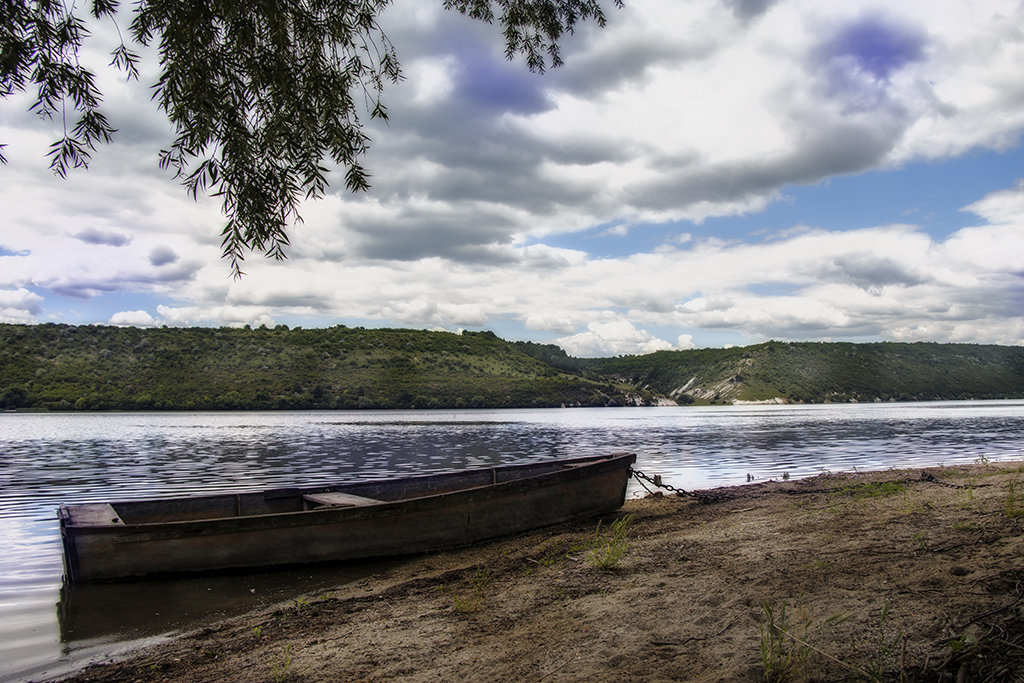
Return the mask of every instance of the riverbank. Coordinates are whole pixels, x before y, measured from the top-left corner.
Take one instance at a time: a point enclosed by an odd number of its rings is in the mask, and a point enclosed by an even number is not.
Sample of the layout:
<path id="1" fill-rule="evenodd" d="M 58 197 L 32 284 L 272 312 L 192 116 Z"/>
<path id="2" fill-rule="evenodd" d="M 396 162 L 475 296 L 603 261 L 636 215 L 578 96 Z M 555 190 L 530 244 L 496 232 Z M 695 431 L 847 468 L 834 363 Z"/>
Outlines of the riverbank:
<path id="1" fill-rule="evenodd" d="M 1021 680 L 1024 671 L 1024 461 L 914 470 L 822 475 L 809 479 L 713 489 L 691 497 L 656 497 L 628 501 L 618 518 L 629 515 L 628 547 L 612 568 L 597 567 L 591 550 L 612 551 L 610 517 L 596 533 L 594 521 L 569 524 L 454 552 L 420 557 L 359 582 L 205 628 L 116 662 L 91 666 L 66 681 L 142 681 L 545 680 L 762 680 L 764 672 L 818 679 Z"/>

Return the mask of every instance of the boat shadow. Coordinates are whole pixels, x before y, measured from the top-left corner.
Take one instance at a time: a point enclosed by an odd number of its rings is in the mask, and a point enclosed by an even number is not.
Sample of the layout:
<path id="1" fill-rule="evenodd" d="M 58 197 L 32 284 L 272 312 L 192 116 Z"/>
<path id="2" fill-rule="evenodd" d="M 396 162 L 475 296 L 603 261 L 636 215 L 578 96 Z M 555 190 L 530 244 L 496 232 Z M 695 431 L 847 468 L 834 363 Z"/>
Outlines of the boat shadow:
<path id="1" fill-rule="evenodd" d="M 61 642 L 67 650 L 100 644 L 111 644 L 190 631 L 218 621 L 293 600 L 316 597 L 329 593 L 333 588 L 355 582 L 408 561 L 408 557 L 382 560 L 353 561 L 266 570 L 226 572 L 212 575 L 173 577 L 111 583 L 63 583 L 56 608 Z"/>

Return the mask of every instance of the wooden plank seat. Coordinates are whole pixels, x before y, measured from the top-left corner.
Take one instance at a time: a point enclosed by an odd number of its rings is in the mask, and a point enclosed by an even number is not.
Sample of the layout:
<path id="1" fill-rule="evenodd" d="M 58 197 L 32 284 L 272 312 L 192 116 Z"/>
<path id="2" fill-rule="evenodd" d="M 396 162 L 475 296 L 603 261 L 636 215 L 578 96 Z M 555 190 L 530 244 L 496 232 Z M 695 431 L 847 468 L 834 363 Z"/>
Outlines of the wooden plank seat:
<path id="1" fill-rule="evenodd" d="M 333 506 L 337 507 L 341 506 L 345 507 L 371 505 L 385 502 L 380 500 L 341 492 L 325 492 L 321 493 L 304 494 L 302 497 L 305 502 L 314 506 Z"/>
<path id="2" fill-rule="evenodd" d="M 104 503 L 87 503 L 68 508 L 70 511 L 72 521 L 77 525 L 86 526 L 104 526 L 121 525 L 123 523 L 118 514 L 110 504 Z"/>

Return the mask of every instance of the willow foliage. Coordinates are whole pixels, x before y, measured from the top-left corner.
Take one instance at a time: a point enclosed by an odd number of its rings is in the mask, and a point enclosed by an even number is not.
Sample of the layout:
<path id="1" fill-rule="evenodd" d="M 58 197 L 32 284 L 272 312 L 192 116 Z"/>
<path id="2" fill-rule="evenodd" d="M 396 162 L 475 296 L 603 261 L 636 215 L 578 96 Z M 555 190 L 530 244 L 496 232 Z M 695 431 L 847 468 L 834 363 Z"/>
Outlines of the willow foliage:
<path id="1" fill-rule="evenodd" d="M 220 198 L 227 221 L 222 232 L 223 254 L 237 277 L 246 254 L 254 251 L 276 259 L 285 258 L 289 225 L 300 220 L 299 207 L 303 199 L 321 197 L 328 186 L 329 163 L 344 169 L 345 186 L 354 193 L 369 188 L 369 174 L 360 162 L 370 142 L 363 129 L 363 117 L 388 119 L 382 97 L 386 85 L 402 78 L 397 52 L 377 20 L 391 0 L 210 0 L 202 3 L 173 0 L 138 0 L 131 8 L 127 37 L 111 53 L 110 67 L 122 71 L 128 79 L 138 78 L 139 56 L 127 43 L 157 47 L 161 68 L 153 96 L 175 129 L 174 142 L 160 153 L 160 166 L 173 170 L 193 197 L 202 193 Z M 0 97 L 35 88 L 34 112 L 62 122 L 62 135 L 49 149 L 51 168 L 62 177 L 72 168 L 86 167 L 98 144 L 110 141 L 115 131 L 100 109 L 102 98 L 93 73 L 79 63 L 78 55 L 89 30 L 74 4 L 59 0 L 5 0 L 0 3 Z M 562 63 L 557 41 L 582 21 L 606 22 L 598 0 L 445 0 L 444 8 L 501 26 L 509 59 L 522 55 L 530 69 L 539 72 Z M 92 0 L 88 11 L 95 20 L 119 21 L 118 0 Z"/>

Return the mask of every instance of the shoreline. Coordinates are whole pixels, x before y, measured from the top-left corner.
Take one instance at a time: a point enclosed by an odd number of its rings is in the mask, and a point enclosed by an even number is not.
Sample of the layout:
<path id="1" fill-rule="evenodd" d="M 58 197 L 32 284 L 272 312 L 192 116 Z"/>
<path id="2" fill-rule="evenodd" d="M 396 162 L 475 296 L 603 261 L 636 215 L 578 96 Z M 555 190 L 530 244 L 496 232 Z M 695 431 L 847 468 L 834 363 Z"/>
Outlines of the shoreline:
<path id="1" fill-rule="evenodd" d="M 214 624 L 60 679 L 66 681 L 159 681 L 512 680 L 763 680 L 766 673 L 782 678 L 903 678 L 909 680 L 1020 679 L 1024 673 L 1024 460 L 919 469 L 827 474 L 801 480 L 759 483 L 698 491 L 689 496 L 630 499 L 617 516 L 565 524 L 451 552 L 420 556 L 351 584 Z M 608 547 L 610 522 L 630 518 L 626 552 L 611 569 L 595 567 L 589 551 Z"/>

